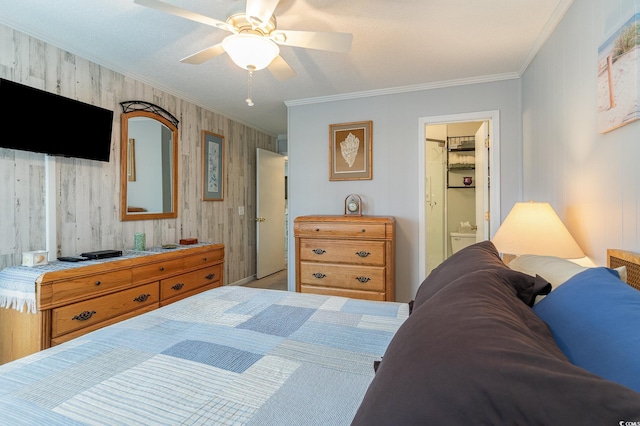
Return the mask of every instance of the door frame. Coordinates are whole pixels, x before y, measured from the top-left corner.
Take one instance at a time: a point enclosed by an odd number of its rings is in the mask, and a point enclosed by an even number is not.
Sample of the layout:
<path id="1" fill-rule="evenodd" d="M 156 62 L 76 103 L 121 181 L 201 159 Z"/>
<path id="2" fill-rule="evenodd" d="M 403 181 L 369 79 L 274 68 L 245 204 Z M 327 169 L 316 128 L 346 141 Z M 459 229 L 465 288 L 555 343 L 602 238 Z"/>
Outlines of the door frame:
<path id="1" fill-rule="evenodd" d="M 491 110 L 466 113 L 422 117 L 418 117 L 418 194 L 418 210 L 419 241 L 418 245 L 419 265 L 419 277 L 426 277 L 426 211 L 425 207 L 426 175 L 426 151 L 425 142 L 427 125 L 442 124 L 476 121 L 489 121 L 489 133 L 491 142 L 488 161 L 490 173 L 490 180 L 489 203 L 490 221 L 489 219 L 490 232 L 489 239 L 500 226 L 500 110 Z"/>

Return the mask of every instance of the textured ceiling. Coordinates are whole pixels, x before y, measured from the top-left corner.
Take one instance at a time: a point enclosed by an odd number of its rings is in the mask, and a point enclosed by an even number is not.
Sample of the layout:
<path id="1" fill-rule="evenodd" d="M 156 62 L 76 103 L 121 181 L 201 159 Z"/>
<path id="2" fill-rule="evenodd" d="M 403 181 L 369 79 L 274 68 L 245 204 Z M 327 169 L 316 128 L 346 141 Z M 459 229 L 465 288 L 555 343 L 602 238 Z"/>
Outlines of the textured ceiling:
<path id="1" fill-rule="evenodd" d="M 253 107 L 247 106 L 247 72 L 235 66 L 226 53 L 200 65 L 181 64 L 180 59 L 220 42 L 229 32 L 134 4 L 132 0 L 0 0 L 0 22 L 113 70 L 134 78 L 201 106 L 274 135 L 287 133 L 287 115 L 285 103 L 308 102 L 315 98 L 343 96 L 354 93 L 404 90 L 408 87 L 425 88 L 464 82 L 495 80 L 519 76 L 542 43 L 571 4 L 569 0 L 281 0 L 275 11 L 278 29 L 349 32 L 354 35 L 350 53 L 337 53 L 283 46 L 280 53 L 298 74 L 289 80 L 278 81 L 266 69 L 255 73 L 253 83 Z M 164 0 L 177 6 L 225 21 L 232 0 Z"/>

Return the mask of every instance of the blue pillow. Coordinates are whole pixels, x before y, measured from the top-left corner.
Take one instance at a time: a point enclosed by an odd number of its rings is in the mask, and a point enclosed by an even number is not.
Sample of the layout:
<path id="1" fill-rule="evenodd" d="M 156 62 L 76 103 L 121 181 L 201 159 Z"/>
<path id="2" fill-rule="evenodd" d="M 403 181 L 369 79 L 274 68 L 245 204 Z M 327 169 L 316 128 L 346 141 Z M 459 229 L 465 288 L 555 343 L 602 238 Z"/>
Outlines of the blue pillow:
<path id="1" fill-rule="evenodd" d="M 540 318 L 548 324 L 558 345 L 572 363 L 601 377 L 619 383 L 640 393 L 640 311 L 640 292 L 621 281 L 616 272 L 607 268 L 601 267 L 586 270 L 572 277 L 538 303 L 533 309 Z"/>

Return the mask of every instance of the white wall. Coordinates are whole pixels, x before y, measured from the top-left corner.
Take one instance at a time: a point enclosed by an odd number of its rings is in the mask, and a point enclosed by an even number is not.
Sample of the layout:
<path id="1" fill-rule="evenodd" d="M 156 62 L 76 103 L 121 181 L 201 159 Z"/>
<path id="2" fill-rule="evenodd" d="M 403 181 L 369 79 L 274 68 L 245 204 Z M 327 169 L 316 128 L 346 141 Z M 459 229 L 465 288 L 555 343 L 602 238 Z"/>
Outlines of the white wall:
<path id="1" fill-rule="evenodd" d="M 396 217 L 396 300 L 411 301 L 424 277 L 418 276 L 418 168 L 425 160 L 418 158 L 418 119 L 422 117 L 495 110 L 500 110 L 501 136 L 501 195 L 502 217 L 506 216 L 513 203 L 521 199 L 521 146 L 520 81 L 516 79 L 470 85 L 313 103 L 289 102 L 288 144 L 289 166 L 289 215 L 292 224 L 294 217 L 311 214 L 343 214 L 343 199 L 350 193 L 359 193 L 363 200 L 365 215 L 388 215 Z M 373 120 L 373 179 L 366 181 L 351 181 L 329 182 L 328 177 L 328 128 L 330 124 L 351 122 Z M 289 289 L 295 286 L 293 238 L 289 240 Z"/>
<path id="2" fill-rule="evenodd" d="M 550 202 L 584 251 L 596 264 L 606 265 L 606 248 L 620 248 L 635 251 L 640 251 L 638 219 L 640 203 L 640 169 L 638 162 L 640 151 L 640 120 L 605 134 L 599 134 L 597 130 L 597 52 L 607 32 L 640 6 L 638 1 L 582 0 L 574 2 L 559 25 L 522 76 L 522 95 L 524 167 L 523 188 L 524 199 Z M 639 67 L 632 72 L 640 73 Z"/>

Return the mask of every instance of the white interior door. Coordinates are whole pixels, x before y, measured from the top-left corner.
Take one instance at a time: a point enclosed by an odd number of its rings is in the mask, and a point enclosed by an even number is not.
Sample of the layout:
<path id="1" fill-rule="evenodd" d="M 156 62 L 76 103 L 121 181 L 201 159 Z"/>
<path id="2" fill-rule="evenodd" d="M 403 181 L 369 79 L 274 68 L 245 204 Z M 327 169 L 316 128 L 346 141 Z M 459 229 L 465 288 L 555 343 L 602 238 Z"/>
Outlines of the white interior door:
<path id="1" fill-rule="evenodd" d="M 477 241 L 483 241 L 489 239 L 489 223 L 488 219 L 489 209 L 489 174 L 488 163 L 489 155 L 488 151 L 490 144 L 488 143 L 489 137 L 489 129 L 488 122 L 483 122 L 475 135 L 475 161 L 476 199 L 475 203 L 476 209 Z"/>
<path id="2" fill-rule="evenodd" d="M 285 269 L 285 177 L 285 157 L 280 154 L 257 148 L 256 213 L 256 257 L 257 261 L 256 278 L 260 278 Z"/>

